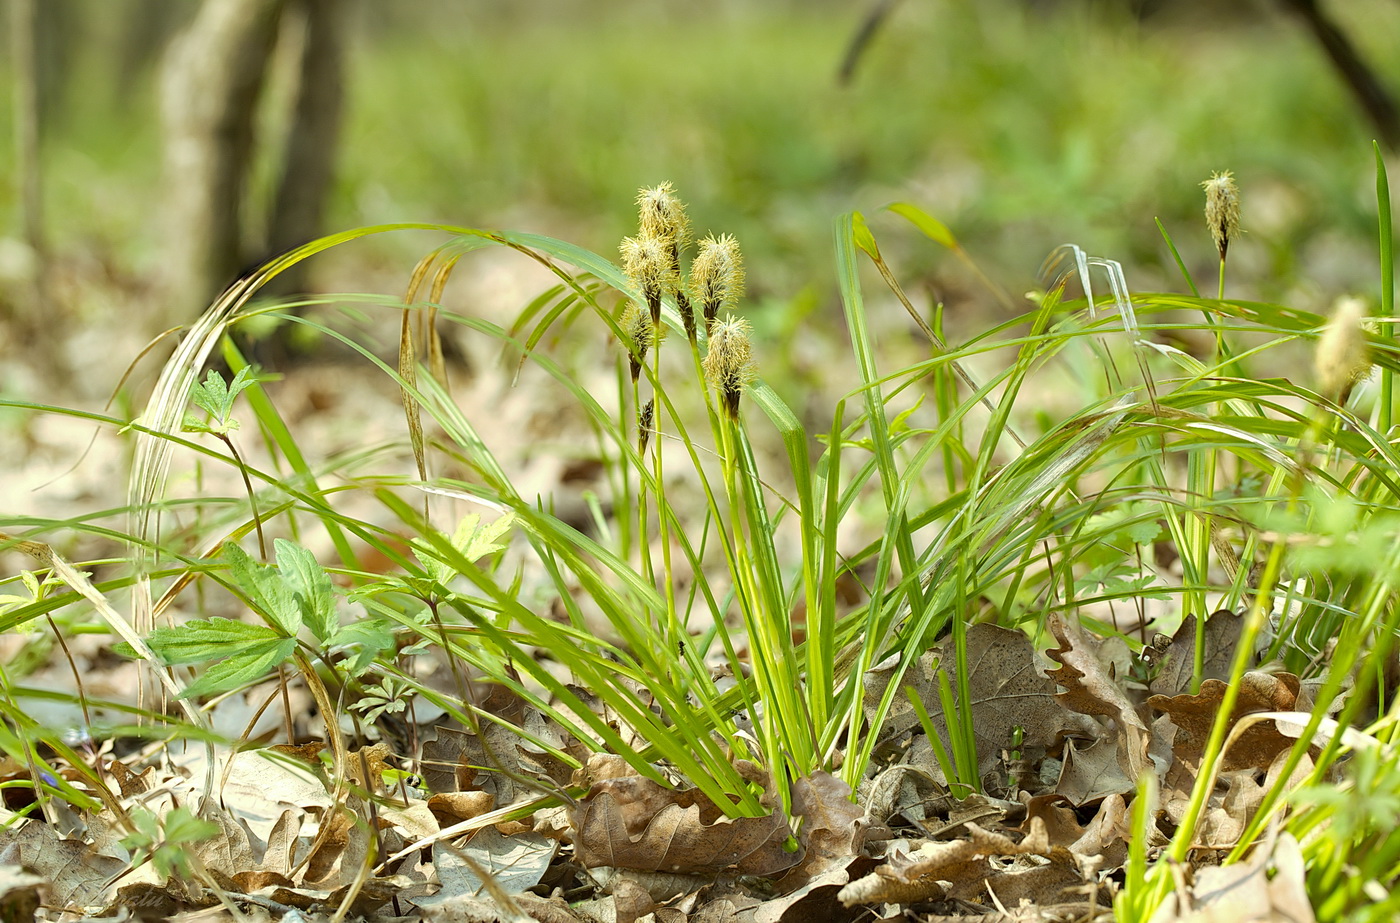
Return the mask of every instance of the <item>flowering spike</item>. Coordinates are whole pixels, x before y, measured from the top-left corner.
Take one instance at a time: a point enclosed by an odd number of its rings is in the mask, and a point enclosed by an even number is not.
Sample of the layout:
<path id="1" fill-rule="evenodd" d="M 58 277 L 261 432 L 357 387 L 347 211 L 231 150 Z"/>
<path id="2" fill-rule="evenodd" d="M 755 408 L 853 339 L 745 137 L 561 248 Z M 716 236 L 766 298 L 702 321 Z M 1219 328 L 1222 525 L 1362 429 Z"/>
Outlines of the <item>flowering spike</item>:
<path id="1" fill-rule="evenodd" d="M 629 341 L 626 345 L 629 355 L 631 377 L 634 384 L 638 381 L 642 365 L 655 337 L 655 328 L 652 323 L 649 313 L 640 309 L 636 302 L 629 302 L 620 320 L 620 326 Z"/>
<path id="2" fill-rule="evenodd" d="M 1238 188 L 1230 170 L 1212 174 L 1211 178 L 1201 184 L 1206 192 L 1205 216 L 1208 227 L 1216 245 L 1222 262 L 1226 259 L 1226 254 L 1230 241 L 1239 234 L 1240 201 Z"/>
<path id="3" fill-rule="evenodd" d="M 657 186 L 640 190 L 637 199 L 641 236 L 656 239 L 664 245 L 672 270 L 678 277 L 680 269 L 679 259 L 680 251 L 688 244 L 690 231 L 684 204 L 676 197 L 673 185 L 669 182 L 664 182 Z"/>
<path id="4" fill-rule="evenodd" d="M 755 373 L 751 352 L 749 323 L 739 318 L 730 316 L 714 324 L 709 340 L 708 351 L 704 361 L 704 371 L 711 386 L 717 394 L 725 414 L 732 420 L 737 419 L 739 400 L 743 390 L 753 380 Z"/>
<path id="5" fill-rule="evenodd" d="M 659 325 L 662 294 L 665 288 L 674 286 L 678 277 L 676 270 L 672 267 L 666 245 L 659 238 L 643 236 L 638 238 L 624 237 L 620 247 L 624 270 L 632 283 L 643 295 L 651 312 L 653 325 Z"/>
<path id="6" fill-rule="evenodd" d="M 1315 354 L 1315 369 L 1323 393 L 1344 403 L 1355 385 L 1368 375 L 1371 365 L 1368 343 L 1362 326 L 1368 311 L 1363 300 L 1353 297 L 1343 297 L 1337 301 L 1332 314 L 1319 339 Z"/>
<path id="7" fill-rule="evenodd" d="M 742 259 L 737 240 L 731 235 L 725 234 L 717 238 L 709 236 L 699 242 L 696 256 L 691 267 L 691 287 L 693 300 L 702 306 L 707 332 L 712 332 L 720 307 L 732 307 L 743 293 L 744 281 Z"/>

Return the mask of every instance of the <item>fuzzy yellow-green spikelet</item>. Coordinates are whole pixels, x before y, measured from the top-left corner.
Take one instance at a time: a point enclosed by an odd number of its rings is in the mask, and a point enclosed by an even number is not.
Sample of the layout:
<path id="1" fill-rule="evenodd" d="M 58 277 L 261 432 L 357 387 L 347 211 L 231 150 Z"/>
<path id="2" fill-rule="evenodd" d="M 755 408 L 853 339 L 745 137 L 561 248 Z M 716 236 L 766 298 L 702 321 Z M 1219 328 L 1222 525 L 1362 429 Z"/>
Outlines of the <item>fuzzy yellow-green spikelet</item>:
<path id="1" fill-rule="evenodd" d="M 1201 184 L 1206 193 L 1205 215 L 1207 224 L 1222 261 L 1225 260 L 1229 244 L 1239 233 L 1240 204 L 1239 191 L 1231 171 L 1225 171 L 1214 174 Z"/>
<path id="2" fill-rule="evenodd" d="M 1316 374 L 1323 393 L 1336 398 L 1340 404 L 1345 402 L 1353 387 L 1369 374 L 1371 364 L 1368 345 L 1363 326 L 1367 311 L 1365 303 L 1359 298 L 1344 297 L 1338 300 L 1318 342 L 1315 357 Z"/>
<path id="3" fill-rule="evenodd" d="M 671 260 L 666 244 L 661 239 L 644 236 L 636 238 L 624 237 L 620 247 L 624 270 L 632 283 L 643 295 L 650 311 L 653 325 L 659 324 L 662 293 L 667 288 L 674 287 L 678 279 L 678 274 Z"/>
<path id="4" fill-rule="evenodd" d="M 689 241 L 690 228 L 684 205 L 676 196 L 673 185 L 669 182 L 664 182 L 657 186 L 640 190 L 637 199 L 641 237 L 658 240 L 665 246 L 674 272 L 679 275 L 679 254 Z"/>
<path id="5" fill-rule="evenodd" d="M 738 241 L 731 235 L 725 234 L 717 238 L 709 236 L 699 242 L 696 255 L 691 266 L 690 284 L 694 301 L 702 305 L 707 333 L 712 333 L 717 314 L 721 307 L 732 307 L 742 295 L 744 286 L 744 275 Z"/>
<path id="6" fill-rule="evenodd" d="M 750 327 L 745 320 L 731 316 L 714 324 L 710 335 L 707 354 L 704 361 L 704 371 L 711 386 L 714 390 L 726 415 L 731 419 L 737 418 L 739 400 L 743 390 L 754 379 L 755 371 L 751 356 Z"/>
<path id="7" fill-rule="evenodd" d="M 657 329 L 653 323 L 649 312 L 641 309 L 636 302 L 629 302 L 621 317 L 619 325 L 630 342 L 625 344 L 629 354 L 631 377 L 634 384 L 638 379 L 642 365 L 650 348 L 654 345 Z"/>

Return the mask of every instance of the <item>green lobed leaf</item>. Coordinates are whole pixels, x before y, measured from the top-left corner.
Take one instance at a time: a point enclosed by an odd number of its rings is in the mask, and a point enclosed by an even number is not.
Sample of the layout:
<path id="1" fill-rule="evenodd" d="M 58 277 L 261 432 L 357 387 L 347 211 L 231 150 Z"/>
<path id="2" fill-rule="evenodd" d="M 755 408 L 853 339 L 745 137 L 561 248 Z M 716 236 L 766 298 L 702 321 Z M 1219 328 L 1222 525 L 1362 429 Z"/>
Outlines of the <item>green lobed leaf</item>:
<path id="1" fill-rule="evenodd" d="M 261 680 L 291 656 L 297 644 L 294 638 L 274 638 L 247 644 L 237 652 L 209 666 L 196 681 L 186 688 L 183 697 L 192 697 L 222 692 Z"/>
<path id="2" fill-rule="evenodd" d="M 193 620 L 177 626 L 156 628 L 146 642 L 166 665 L 198 663 L 237 654 L 248 649 L 275 642 L 295 641 L 264 625 L 251 624 L 219 617 L 209 619 Z"/>
<path id="3" fill-rule="evenodd" d="M 229 564 L 229 572 L 235 584 L 248 598 L 254 610 L 281 629 L 283 635 L 294 638 L 301 628 L 302 620 L 301 608 L 294 595 L 294 589 L 279 571 L 256 562 L 235 543 L 229 542 L 224 545 L 225 558 Z"/>
<path id="4" fill-rule="evenodd" d="M 229 392 L 222 376 L 218 371 L 210 369 L 203 382 L 198 383 L 191 389 L 190 398 L 198 407 L 204 410 L 217 420 L 222 421 L 227 414 L 226 407 Z"/>
<path id="5" fill-rule="evenodd" d="M 478 526 L 479 517 L 474 514 L 463 519 L 452 537 L 452 544 L 471 562 L 506 549 L 510 539 L 504 538 L 514 524 L 515 518 L 514 513 L 508 513 L 483 526 Z"/>
<path id="6" fill-rule="evenodd" d="M 361 619 L 349 625 L 339 627 L 329 638 L 329 646 L 336 648 L 349 648 L 352 652 L 343 663 L 346 675 L 357 676 L 362 673 L 383 653 L 393 649 L 395 642 L 392 623 L 381 617 L 370 617 Z"/>
<path id="7" fill-rule="evenodd" d="M 324 642 L 333 635 L 338 627 L 334 593 L 329 576 L 309 550 L 293 542 L 279 538 L 275 542 L 278 575 L 291 593 L 301 618 L 319 641 Z"/>

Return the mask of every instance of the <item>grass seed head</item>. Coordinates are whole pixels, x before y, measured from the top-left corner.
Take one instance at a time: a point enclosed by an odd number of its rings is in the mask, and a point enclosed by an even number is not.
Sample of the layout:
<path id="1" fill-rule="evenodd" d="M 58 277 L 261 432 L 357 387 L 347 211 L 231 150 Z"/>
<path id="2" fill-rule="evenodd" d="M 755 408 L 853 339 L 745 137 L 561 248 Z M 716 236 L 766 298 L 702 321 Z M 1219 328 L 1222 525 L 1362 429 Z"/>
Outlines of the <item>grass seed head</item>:
<path id="1" fill-rule="evenodd" d="M 620 247 L 624 270 L 632 283 L 643 295 L 651 312 L 653 324 L 659 324 L 661 299 L 664 290 L 675 286 L 679 273 L 673 264 L 666 244 L 659 238 L 644 235 L 638 238 L 624 237 Z"/>
<path id="2" fill-rule="evenodd" d="M 1353 387 L 1369 374 L 1371 364 L 1368 345 L 1363 326 L 1368 309 L 1361 299 L 1353 297 L 1342 297 L 1336 304 L 1331 318 L 1325 326 L 1317 345 L 1315 356 L 1316 374 L 1323 393 L 1337 398 L 1340 403 L 1344 403 Z"/>
<path id="3" fill-rule="evenodd" d="M 690 282 L 694 300 L 703 306 L 707 332 L 711 332 L 720 307 L 732 308 L 743 293 L 744 281 L 742 258 L 737 241 L 732 235 L 725 234 L 717 238 L 709 236 L 699 242 L 696 256 L 691 266 Z"/>
<path id="4" fill-rule="evenodd" d="M 674 271 L 679 275 L 679 254 L 689 241 L 690 228 L 684 205 L 676 196 L 673 185 L 669 182 L 664 182 L 655 187 L 640 189 L 637 199 L 641 237 L 659 240 L 665 247 Z"/>
<path id="5" fill-rule="evenodd" d="M 631 376 L 634 383 L 638 380 L 641 368 L 655 337 L 655 329 L 649 312 L 641 309 L 636 302 L 629 302 L 620 320 L 620 326 L 629 341 L 626 345 L 629 355 Z"/>
<path id="6" fill-rule="evenodd" d="M 1221 261 L 1225 260 L 1230 241 L 1239 234 L 1240 204 L 1239 191 L 1231 171 L 1222 171 L 1214 174 L 1201 184 L 1206 192 L 1205 216 L 1209 230 L 1217 247 Z"/>
<path id="7" fill-rule="evenodd" d="M 739 400 L 743 390 L 754 379 L 755 371 L 751 356 L 750 327 L 746 321 L 731 315 L 714 324 L 709 340 L 707 354 L 704 361 L 704 369 L 707 379 L 719 398 L 725 414 L 732 420 L 737 418 Z"/>

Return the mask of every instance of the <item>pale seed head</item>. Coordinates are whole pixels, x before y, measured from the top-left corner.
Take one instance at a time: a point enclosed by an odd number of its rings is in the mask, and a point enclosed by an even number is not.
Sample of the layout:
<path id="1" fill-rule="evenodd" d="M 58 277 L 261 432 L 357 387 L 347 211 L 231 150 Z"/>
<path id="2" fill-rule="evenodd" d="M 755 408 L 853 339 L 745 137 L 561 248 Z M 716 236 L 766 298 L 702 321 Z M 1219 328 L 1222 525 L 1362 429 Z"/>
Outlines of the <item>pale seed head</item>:
<path id="1" fill-rule="evenodd" d="M 654 237 L 643 236 L 638 238 L 624 237 L 620 247 L 624 270 L 632 283 L 643 295 L 651 311 L 653 323 L 659 323 L 662 291 L 675 285 L 678 275 L 664 242 Z"/>
<path id="2" fill-rule="evenodd" d="M 725 234 L 717 238 L 709 236 L 699 242 L 696 255 L 691 265 L 690 281 L 693 299 L 702 306 L 708 332 L 713 328 L 715 319 L 721 307 L 732 308 L 743 293 L 744 277 L 742 258 L 737 241 L 732 235 Z"/>
<path id="3" fill-rule="evenodd" d="M 637 199 L 641 236 L 655 238 L 666 246 L 678 272 L 679 253 L 689 241 L 689 224 L 684 205 L 676 196 L 673 185 L 669 182 L 664 182 L 655 187 L 640 189 Z"/>
<path id="4" fill-rule="evenodd" d="M 1365 303 L 1360 298 L 1344 297 L 1337 301 L 1331 318 L 1323 330 L 1315 351 L 1315 364 L 1318 381 L 1323 393 L 1344 402 L 1354 386 L 1368 376 L 1371 365 L 1368 342 L 1362 325 L 1368 313 Z"/>
<path id="5" fill-rule="evenodd" d="M 731 316 L 715 323 L 710 335 L 707 354 L 704 360 L 704 369 L 707 379 L 719 398 L 722 408 L 730 419 L 737 419 L 738 403 L 743 390 L 755 377 L 755 367 L 751 356 L 750 327 L 745 320 Z"/>
<path id="6" fill-rule="evenodd" d="M 1239 192 L 1231 171 L 1213 173 L 1211 178 L 1201 184 L 1206 192 L 1205 216 L 1207 224 L 1222 261 L 1225 260 L 1230 241 L 1239 234 L 1240 203 Z"/>
<path id="7" fill-rule="evenodd" d="M 634 383 L 638 380 L 641 367 L 655 339 L 655 329 L 649 312 L 641 309 L 636 302 L 629 302 L 620 320 L 620 327 L 630 342 L 624 344 L 628 350 L 631 369 L 631 376 Z"/>

